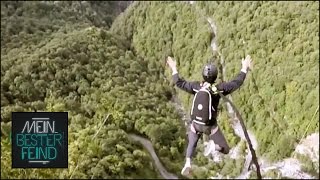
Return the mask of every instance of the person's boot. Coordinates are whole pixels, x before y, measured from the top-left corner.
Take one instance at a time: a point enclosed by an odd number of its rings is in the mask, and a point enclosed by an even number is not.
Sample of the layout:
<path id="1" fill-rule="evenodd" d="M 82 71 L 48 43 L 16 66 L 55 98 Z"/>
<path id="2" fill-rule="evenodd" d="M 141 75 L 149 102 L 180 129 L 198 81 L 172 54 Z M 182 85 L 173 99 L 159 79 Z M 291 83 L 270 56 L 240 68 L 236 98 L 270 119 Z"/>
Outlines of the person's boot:
<path id="1" fill-rule="evenodd" d="M 186 158 L 186 162 L 181 172 L 182 175 L 186 176 L 190 175 L 191 169 L 191 159 L 190 158 Z"/>
<path id="2" fill-rule="evenodd" d="M 208 156 L 210 153 L 215 151 L 215 144 L 213 140 L 209 140 L 209 141 L 206 146 L 204 152 L 204 156 Z"/>

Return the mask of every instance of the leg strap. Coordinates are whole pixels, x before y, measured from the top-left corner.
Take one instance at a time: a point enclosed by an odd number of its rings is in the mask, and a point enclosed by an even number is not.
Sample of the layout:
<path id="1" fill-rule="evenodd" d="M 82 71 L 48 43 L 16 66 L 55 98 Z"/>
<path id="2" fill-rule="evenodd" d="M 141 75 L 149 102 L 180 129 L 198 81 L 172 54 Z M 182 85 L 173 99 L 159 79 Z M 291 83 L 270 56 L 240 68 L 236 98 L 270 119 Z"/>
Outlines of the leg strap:
<path id="1" fill-rule="evenodd" d="M 216 126 L 216 127 L 211 129 L 211 134 L 209 135 L 211 135 L 215 134 L 218 130 L 218 126 Z M 213 125 L 213 127 L 214 127 L 214 126 Z"/>

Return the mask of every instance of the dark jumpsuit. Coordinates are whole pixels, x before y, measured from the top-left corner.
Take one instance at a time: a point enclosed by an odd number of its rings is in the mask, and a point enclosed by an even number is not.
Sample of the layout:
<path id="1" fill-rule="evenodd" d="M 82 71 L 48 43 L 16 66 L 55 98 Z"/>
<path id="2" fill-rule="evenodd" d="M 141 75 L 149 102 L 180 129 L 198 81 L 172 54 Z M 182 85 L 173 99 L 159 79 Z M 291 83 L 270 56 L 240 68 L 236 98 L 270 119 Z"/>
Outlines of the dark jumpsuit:
<path id="1" fill-rule="evenodd" d="M 217 113 L 215 110 L 208 126 L 206 126 L 197 124 L 192 122 L 197 133 L 195 133 L 190 130 L 188 133 L 188 144 L 186 156 L 187 158 L 191 158 L 196 147 L 198 141 L 202 134 L 199 131 L 199 129 L 209 129 L 209 131 L 204 132 L 210 136 L 208 137 L 221 147 L 221 150 L 219 150 L 221 153 L 228 154 L 230 149 L 223 134 L 222 133 L 219 128 L 214 134 L 210 134 L 210 130 L 218 126 L 216 121 Z M 247 73 L 241 71 L 236 77 L 235 79 L 229 82 L 222 82 L 216 85 L 217 89 L 222 92 L 223 95 L 227 95 L 231 93 L 240 87 L 243 83 Z M 202 83 L 196 81 L 194 82 L 189 82 L 179 77 L 178 73 L 173 75 L 173 81 L 177 87 L 193 95 L 197 92 L 194 90 L 199 90 Z M 220 97 L 219 95 L 212 95 L 212 105 L 214 109 L 217 109 L 219 103 Z"/>

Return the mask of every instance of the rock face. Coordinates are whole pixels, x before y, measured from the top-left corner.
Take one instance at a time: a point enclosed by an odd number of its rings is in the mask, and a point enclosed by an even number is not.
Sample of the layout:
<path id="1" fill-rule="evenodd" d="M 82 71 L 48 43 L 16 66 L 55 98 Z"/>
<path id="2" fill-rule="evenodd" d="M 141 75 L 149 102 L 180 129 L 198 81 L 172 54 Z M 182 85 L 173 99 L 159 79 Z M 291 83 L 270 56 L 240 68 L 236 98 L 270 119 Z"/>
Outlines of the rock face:
<path id="1" fill-rule="evenodd" d="M 287 158 L 279 162 L 270 164 L 264 159 L 260 157 L 259 163 L 261 167 L 261 171 L 264 175 L 268 171 L 274 169 L 279 170 L 282 176 L 293 178 L 306 179 L 310 179 L 315 178 L 310 175 L 302 171 L 300 161 L 294 158 Z M 301 154 L 306 155 L 311 158 L 312 162 L 319 162 L 319 133 L 315 133 L 300 141 L 296 148 L 294 152 Z M 211 41 L 211 47 L 213 51 L 218 53 L 221 57 L 221 64 L 223 68 L 222 73 L 224 75 L 225 69 L 224 60 L 218 50 L 218 47 L 216 41 L 217 28 L 214 22 L 211 18 L 207 18 L 207 20 L 210 25 L 213 32 L 213 37 Z M 252 170 L 247 171 L 252 158 L 251 153 L 248 151 L 245 162 L 243 172 L 235 179 L 242 179 L 249 178 L 250 173 L 252 173 Z M 239 120 L 235 119 L 232 123 L 232 126 L 235 132 L 242 140 L 246 141 L 242 130 L 240 125 Z M 231 149 L 230 156 L 233 160 L 239 158 L 239 149 L 238 145 Z M 252 145 L 255 150 L 259 147 L 256 139 L 253 133 L 248 130 L 248 134 L 252 142 Z M 222 158 L 214 152 L 209 153 L 214 162 L 218 162 L 222 160 Z M 227 103 L 227 108 L 230 118 L 234 119 L 236 117 L 232 115 L 235 113 L 233 109 L 229 103 Z M 216 177 L 211 177 L 211 179 L 219 179 L 223 178 L 220 174 L 217 174 Z M 194 4 L 194 1 L 189 1 L 190 5 Z M 229 98 L 232 102 L 232 98 L 230 95 Z M 206 147 L 207 142 L 203 143 Z M 230 177 L 223 177 L 228 178 Z"/>
<path id="2" fill-rule="evenodd" d="M 305 155 L 309 157 L 314 162 L 319 162 L 319 133 L 313 133 L 301 141 L 301 143 L 296 146 L 295 153 L 297 153 Z"/>

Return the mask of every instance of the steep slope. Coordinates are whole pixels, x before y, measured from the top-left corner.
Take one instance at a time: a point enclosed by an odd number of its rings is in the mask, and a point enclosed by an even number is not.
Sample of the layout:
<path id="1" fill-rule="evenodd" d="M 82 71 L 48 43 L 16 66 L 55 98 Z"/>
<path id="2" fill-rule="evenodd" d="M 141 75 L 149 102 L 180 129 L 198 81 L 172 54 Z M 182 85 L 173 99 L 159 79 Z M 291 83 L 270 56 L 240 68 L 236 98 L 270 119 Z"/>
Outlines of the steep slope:
<path id="1" fill-rule="evenodd" d="M 65 31 L 91 26 L 102 27 L 107 29 L 111 26 L 113 19 L 125 9 L 129 3 L 120 1 L 118 2 L 106 2 L 90 1 L 74 2 L 54 1 L 22 2 L 17 2 L 5 1 L 1 3 L 1 50 L 2 54 L 14 48 L 22 48 L 27 47 L 27 49 L 33 50 L 32 45 L 40 45 L 39 41 L 47 42 L 43 40 L 50 38 L 51 34 L 60 30 L 66 33 Z"/>
<path id="2" fill-rule="evenodd" d="M 319 98 L 319 71 L 318 67 L 319 51 L 319 17 L 317 11 L 319 4 L 318 2 L 298 2 L 290 3 L 280 2 L 274 3 L 270 2 L 266 3 L 257 2 L 253 3 L 215 3 L 201 3 L 195 4 L 204 10 L 215 20 L 219 28 L 218 39 L 221 51 L 225 58 L 227 65 L 227 76 L 231 77 L 237 70 L 238 59 L 249 53 L 255 60 L 254 65 L 254 70 L 242 89 L 248 89 L 248 91 L 240 91 L 233 96 L 233 100 L 237 103 L 244 115 L 249 127 L 253 127 L 256 133 L 260 145 L 261 143 L 260 154 L 265 154 L 268 158 L 276 160 L 281 158 L 290 156 L 294 148 L 294 146 L 302 137 L 306 129 L 309 134 L 318 130 L 319 126 L 318 119 L 311 119 L 318 106 Z M 310 128 L 306 128 L 312 120 Z M 268 135 L 273 133 L 273 137 Z"/>
<path id="3" fill-rule="evenodd" d="M 84 21 L 79 20 L 77 25 L 70 23 L 74 28 L 67 28 L 61 27 L 44 38 L 32 33 L 28 36 L 29 40 L 36 39 L 40 40 L 29 44 L 22 41 L 12 42 L 17 47 L 6 46 L 2 47 L 1 62 L 1 147 L 2 152 L 1 171 L 1 178 L 51 178 L 55 177 L 70 178 L 159 178 L 151 159 L 141 146 L 129 139 L 127 132 L 131 132 L 143 135 L 151 140 L 155 148 L 170 171 L 179 171 L 184 146 L 183 131 L 178 116 L 172 105 L 167 103 L 172 90 L 168 85 L 163 84 L 159 71 L 152 66 L 152 60 L 142 58 L 135 55 L 130 49 L 126 40 L 101 28 L 96 27 L 91 24 L 81 25 Z M 11 169 L 11 148 L 10 139 L 11 113 L 17 111 L 69 111 L 69 169 L 19 169 Z M 3 26 L 8 27 L 11 21 L 5 21 Z M 105 124 L 101 123 L 109 116 Z M 99 134 L 95 135 L 99 128 Z"/>
<path id="4" fill-rule="evenodd" d="M 254 61 L 254 68 L 241 88 L 233 94 L 233 100 L 243 114 L 247 126 L 252 129 L 257 138 L 259 146 L 257 154 L 274 162 L 291 156 L 297 144 L 305 133 L 310 134 L 319 130 L 319 118 L 312 118 L 313 114 L 317 113 L 319 98 L 319 71 L 318 67 L 319 51 L 319 18 L 318 14 L 319 2 L 248 2 L 244 3 L 236 2 L 198 2 L 194 4 L 216 22 L 219 30 L 217 39 L 220 51 L 224 58 L 227 68 L 226 76 L 229 81 L 240 69 L 241 60 L 246 54 L 250 54 Z M 164 58 L 169 54 L 177 58 L 180 74 L 188 80 L 201 80 L 200 74 L 202 66 L 209 58 L 214 57 L 217 64 L 220 60 L 219 56 L 211 52 L 210 42 L 211 38 L 209 27 L 205 19 L 186 2 L 135 2 L 131 8 L 116 19 L 111 28 L 112 31 L 130 40 L 132 49 L 142 57 L 158 59 L 158 65 L 161 69 Z M 222 109 L 220 123 L 232 147 L 239 141 L 229 127 L 224 109 Z M 237 175 L 239 169 L 238 162 L 225 159 L 220 165 L 224 174 Z M 188 113 L 190 102 L 190 96 L 183 92 L 177 91 L 178 95 Z M 195 156 L 200 166 L 207 162 L 199 156 Z M 200 177 L 207 177 L 205 173 L 212 173 L 207 170 L 203 169 Z M 171 74 L 167 70 L 166 74 L 169 79 Z M 212 167 L 216 170 L 221 169 Z"/>
<path id="5" fill-rule="evenodd" d="M 201 67 L 212 57 L 217 64 L 221 58 L 216 54 L 212 54 L 210 43 L 212 36 L 208 23 L 197 11 L 185 2 L 135 2 L 113 22 L 113 18 L 122 10 L 113 7 L 113 2 L 1 2 L 1 159 L 1 178 L 33 178 L 159 178 L 151 159 L 143 148 L 128 137 L 128 133 L 139 134 L 150 139 L 159 158 L 168 171 L 178 174 L 181 170 L 186 142 L 184 126 L 171 100 L 177 94 L 188 113 L 191 96 L 173 89 L 170 71 L 165 68 L 165 59 L 169 54 L 177 59 L 180 74 L 188 80 L 201 80 Z M 254 71 L 250 73 L 242 88 L 233 94 L 233 100 L 240 109 L 248 127 L 254 131 L 259 144 L 258 155 L 275 161 L 291 156 L 295 146 L 305 133 L 309 134 L 319 130 L 319 119 L 311 117 L 317 113 L 319 98 L 319 72 L 318 68 L 319 50 L 319 18 L 317 14 L 320 2 L 196 2 L 196 6 L 214 19 L 218 27 L 218 44 L 227 66 L 226 76 L 230 79 L 240 70 L 240 59 L 249 53 L 254 60 Z M 12 111 L 69 111 L 69 169 L 60 169 L 12 170 L 10 161 L 11 145 L 9 140 Z M 224 176 L 235 177 L 240 174 L 245 160 L 241 157 L 237 160 L 227 156 L 220 163 L 214 163 L 202 155 L 203 144 L 201 139 L 195 159 L 194 178 L 206 178 L 217 175 L 217 171 Z M 239 142 L 239 153 L 243 155 L 245 146 L 235 134 L 229 124 L 225 110 L 221 106 L 219 122 L 231 146 L 235 146 Z M 311 172 L 314 167 L 307 167 Z"/>
<path id="6" fill-rule="evenodd" d="M 59 34 L 44 46 L 30 55 L 23 52 L 10 54 L 2 63 L 5 70 L 2 80 L 2 105 L 1 109 L 2 121 L 2 137 L 1 141 L 2 149 L 1 173 L 3 178 L 24 176 L 24 170 L 30 178 L 45 178 L 56 177 L 65 178 L 69 177 L 80 178 L 99 177 L 103 178 L 128 177 L 134 177 L 138 174 L 142 174 L 141 167 L 147 168 L 153 178 L 155 174 L 147 162 L 150 160 L 140 147 L 130 142 L 124 129 L 119 128 L 119 124 L 125 121 L 121 115 L 113 106 L 116 102 L 107 98 L 112 96 L 107 89 L 106 85 L 116 83 L 112 78 L 118 78 L 111 63 L 119 59 L 125 61 L 136 61 L 130 52 L 126 53 L 125 49 L 118 39 L 109 33 L 99 29 L 93 28 L 71 32 L 65 35 Z M 33 169 L 23 170 L 11 170 L 11 166 L 9 135 L 10 117 L 12 111 L 69 111 L 69 169 L 65 170 L 54 169 L 50 170 L 39 169 L 32 173 Z M 95 133 L 102 126 L 101 131 L 93 142 L 91 139 Z M 110 117 L 105 125 L 101 123 L 108 113 Z M 6 64 L 13 61 L 17 64 L 13 66 L 6 66 Z M 125 170 L 132 169 L 131 173 Z M 77 171 L 73 172 L 78 165 Z"/>

